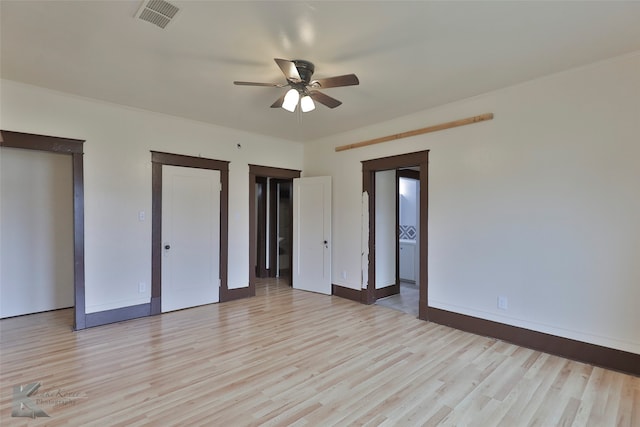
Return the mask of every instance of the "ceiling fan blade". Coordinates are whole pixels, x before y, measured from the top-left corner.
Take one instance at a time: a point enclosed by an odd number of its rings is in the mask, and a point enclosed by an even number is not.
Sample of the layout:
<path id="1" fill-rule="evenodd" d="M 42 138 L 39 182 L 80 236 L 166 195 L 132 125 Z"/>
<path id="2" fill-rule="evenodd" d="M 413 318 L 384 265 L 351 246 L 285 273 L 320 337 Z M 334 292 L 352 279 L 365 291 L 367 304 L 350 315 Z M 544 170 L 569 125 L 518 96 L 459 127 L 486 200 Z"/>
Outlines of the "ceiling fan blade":
<path id="1" fill-rule="evenodd" d="M 359 84 L 359 80 L 355 74 L 349 74 L 345 75 L 315 80 L 311 83 L 312 87 L 317 85 L 321 88 L 327 88 L 357 85 Z"/>
<path id="2" fill-rule="evenodd" d="M 281 85 L 273 83 L 265 83 L 253 82 L 237 81 L 232 82 L 236 85 L 253 86 L 277 87 L 283 87 L 283 85 Z"/>
<path id="3" fill-rule="evenodd" d="M 309 95 L 310 95 L 312 99 L 330 108 L 335 108 L 342 104 L 342 102 L 336 99 L 326 95 L 324 93 L 317 91 L 311 91 Z"/>
<path id="4" fill-rule="evenodd" d="M 286 93 L 285 93 L 273 103 L 270 107 L 273 108 L 278 108 L 282 107 Z"/>
<path id="5" fill-rule="evenodd" d="M 286 78 L 293 81 L 298 82 L 302 81 L 294 62 L 288 60 L 282 59 L 274 58 L 274 60 L 282 71 Z"/>

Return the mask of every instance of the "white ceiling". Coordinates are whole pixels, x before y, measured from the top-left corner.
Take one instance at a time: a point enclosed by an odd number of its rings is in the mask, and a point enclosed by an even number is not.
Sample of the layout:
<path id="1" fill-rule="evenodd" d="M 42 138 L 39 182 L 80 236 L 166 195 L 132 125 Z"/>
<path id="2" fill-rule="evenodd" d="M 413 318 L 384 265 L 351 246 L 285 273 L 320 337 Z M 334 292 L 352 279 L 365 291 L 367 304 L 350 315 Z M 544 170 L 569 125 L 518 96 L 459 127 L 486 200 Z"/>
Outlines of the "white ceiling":
<path id="1" fill-rule="evenodd" d="M 181 10 L 165 30 L 133 17 L 142 1 L 0 1 L 1 24 L 1 77 L 87 97 L 296 141 L 307 141 L 397 117 L 588 63 L 640 50 L 640 2 L 504 1 L 497 2 L 365 1 L 170 1 Z M 315 111 L 303 114 L 268 108 L 286 89 L 234 86 L 233 80 L 284 83 L 284 78 L 272 58 L 307 59 L 316 65 L 314 79 L 352 73 L 360 78 L 360 86 L 325 89 L 325 93 L 342 101 L 343 105 L 331 110 L 319 104 Z"/>

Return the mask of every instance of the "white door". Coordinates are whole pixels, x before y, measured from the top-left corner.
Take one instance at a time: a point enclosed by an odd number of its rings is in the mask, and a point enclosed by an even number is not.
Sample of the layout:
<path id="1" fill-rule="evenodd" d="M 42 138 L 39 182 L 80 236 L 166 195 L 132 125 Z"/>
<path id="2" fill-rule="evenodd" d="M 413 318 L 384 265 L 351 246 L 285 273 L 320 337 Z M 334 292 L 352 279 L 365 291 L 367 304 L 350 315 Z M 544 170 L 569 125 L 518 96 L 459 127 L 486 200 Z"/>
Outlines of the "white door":
<path id="1" fill-rule="evenodd" d="M 220 199 L 220 171 L 214 170 L 169 166 L 164 165 L 162 169 L 162 265 L 161 310 L 164 312 L 217 302 L 219 301 Z"/>
<path id="2" fill-rule="evenodd" d="M 297 289 L 311 291 L 331 295 L 331 177 L 311 177 L 293 179 L 293 281 L 292 286 Z"/>

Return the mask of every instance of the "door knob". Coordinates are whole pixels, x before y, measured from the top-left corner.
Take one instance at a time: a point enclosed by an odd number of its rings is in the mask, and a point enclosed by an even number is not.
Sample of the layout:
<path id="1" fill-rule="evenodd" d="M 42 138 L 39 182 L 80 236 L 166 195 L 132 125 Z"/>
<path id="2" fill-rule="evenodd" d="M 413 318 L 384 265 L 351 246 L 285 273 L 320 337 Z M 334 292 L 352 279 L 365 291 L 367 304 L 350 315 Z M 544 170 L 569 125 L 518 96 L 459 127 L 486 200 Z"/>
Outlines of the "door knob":
<path id="1" fill-rule="evenodd" d="M 170 244 L 169 246 L 168 244 L 164 246 L 165 251 L 166 250 L 169 250 L 170 248 Z"/>

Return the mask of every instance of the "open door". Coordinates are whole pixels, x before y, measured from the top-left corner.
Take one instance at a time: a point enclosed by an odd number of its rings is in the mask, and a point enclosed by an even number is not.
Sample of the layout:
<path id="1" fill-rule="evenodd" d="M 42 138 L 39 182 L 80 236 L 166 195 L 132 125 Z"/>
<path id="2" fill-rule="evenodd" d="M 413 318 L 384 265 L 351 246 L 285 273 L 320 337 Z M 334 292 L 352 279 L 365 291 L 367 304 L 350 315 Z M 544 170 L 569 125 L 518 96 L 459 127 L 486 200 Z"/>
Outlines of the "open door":
<path id="1" fill-rule="evenodd" d="M 293 179 L 293 279 L 293 288 L 331 295 L 331 177 L 311 177 Z"/>

